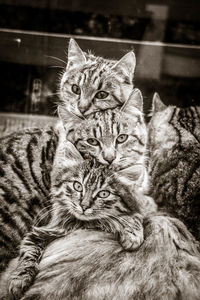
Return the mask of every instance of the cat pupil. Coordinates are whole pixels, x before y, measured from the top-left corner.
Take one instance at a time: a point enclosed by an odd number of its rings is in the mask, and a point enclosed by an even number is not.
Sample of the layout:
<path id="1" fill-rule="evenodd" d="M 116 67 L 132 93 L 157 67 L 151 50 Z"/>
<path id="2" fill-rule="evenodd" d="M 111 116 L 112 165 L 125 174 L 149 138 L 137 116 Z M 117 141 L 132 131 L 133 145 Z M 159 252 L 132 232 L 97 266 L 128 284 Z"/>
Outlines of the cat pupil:
<path id="1" fill-rule="evenodd" d="M 78 95 L 82 94 L 81 93 L 81 90 L 79 86 L 75 84 L 73 84 L 72 87 L 72 92 Z"/>
<path id="2" fill-rule="evenodd" d="M 107 198 L 110 194 L 110 192 L 106 190 L 104 190 L 100 191 L 97 195 L 98 197 L 103 198 Z"/>
<path id="3" fill-rule="evenodd" d="M 73 186 L 76 191 L 81 192 L 83 189 L 82 184 L 80 182 L 76 181 L 75 180 Z"/>
<path id="4" fill-rule="evenodd" d="M 128 139 L 128 135 L 124 134 L 122 134 L 118 136 L 117 141 L 118 143 L 122 143 L 126 141 Z"/>
<path id="5" fill-rule="evenodd" d="M 96 139 L 92 138 L 88 138 L 90 139 L 87 139 L 87 142 L 91 145 L 95 146 L 99 145 L 99 143 Z"/>
<path id="6" fill-rule="evenodd" d="M 106 97 L 110 94 L 109 93 L 104 91 L 100 91 L 94 96 L 99 99 L 103 99 L 108 98 Z"/>

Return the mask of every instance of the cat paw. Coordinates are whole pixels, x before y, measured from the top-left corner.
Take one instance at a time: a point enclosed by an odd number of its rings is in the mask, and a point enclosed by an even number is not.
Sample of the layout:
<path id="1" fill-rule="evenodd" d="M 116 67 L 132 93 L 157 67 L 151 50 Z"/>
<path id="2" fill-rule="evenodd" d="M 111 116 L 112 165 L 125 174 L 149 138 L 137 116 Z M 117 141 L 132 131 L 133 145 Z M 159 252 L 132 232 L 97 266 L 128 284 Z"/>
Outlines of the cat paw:
<path id="1" fill-rule="evenodd" d="M 123 234 L 120 235 L 120 243 L 124 250 L 129 251 L 133 251 L 139 248 L 143 242 L 144 240 L 143 234 L 139 235 L 136 235 L 131 232 L 127 231 L 124 231 Z"/>
<path id="2" fill-rule="evenodd" d="M 9 286 L 9 290 L 10 298 L 14 300 L 17 300 L 21 298 L 24 293 L 28 288 L 31 285 L 32 281 L 32 277 L 27 274 L 26 274 L 23 276 L 16 277 L 11 279 Z"/>
<path id="3" fill-rule="evenodd" d="M 13 274 L 10 280 L 9 285 L 9 293 L 10 299 L 15 300 L 19 300 L 32 283 L 35 277 L 32 272 L 29 273 L 24 271 L 23 274 L 21 271 L 21 274 Z M 36 270 L 34 270 L 34 274 L 36 274 Z"/>

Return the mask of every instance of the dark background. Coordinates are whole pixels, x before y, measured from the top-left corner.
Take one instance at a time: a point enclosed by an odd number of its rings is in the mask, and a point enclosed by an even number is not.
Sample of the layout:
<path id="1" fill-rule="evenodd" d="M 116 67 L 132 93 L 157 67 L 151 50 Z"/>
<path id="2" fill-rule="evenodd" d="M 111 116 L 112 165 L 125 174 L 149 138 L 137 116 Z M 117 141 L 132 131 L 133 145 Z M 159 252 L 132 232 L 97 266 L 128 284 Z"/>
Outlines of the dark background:
<path id="1" fill-rule="evenodd" d="M 65 65 L 68 42 L 71 36 L 75 37 L 81 48 L 86 52 L 89 48 L 95 54 L 110 58 L 118 59 L 131 50 L 135 51 L 137 59 L 137 64 L 135 76 L 135 86 L 141 89 L 144 97 L 146 113 L 150 107 L 153 94 L 156 90 L 166 104 L 173 104 L 184 106 L 200 104 L 199 98 L 200 90 L 199 80 L 200 74 L 200 1 L 191 1 L 128 0 L 112 0 L 108 1 L 98 0 L 75 0 L 71 1 L 45 0 L 0 0 L 0 73 L 1 91 L 0 112 L 55 116 L 56 103 L 58 99 L 56 94 L 59 80 L 59 75 Z"/>

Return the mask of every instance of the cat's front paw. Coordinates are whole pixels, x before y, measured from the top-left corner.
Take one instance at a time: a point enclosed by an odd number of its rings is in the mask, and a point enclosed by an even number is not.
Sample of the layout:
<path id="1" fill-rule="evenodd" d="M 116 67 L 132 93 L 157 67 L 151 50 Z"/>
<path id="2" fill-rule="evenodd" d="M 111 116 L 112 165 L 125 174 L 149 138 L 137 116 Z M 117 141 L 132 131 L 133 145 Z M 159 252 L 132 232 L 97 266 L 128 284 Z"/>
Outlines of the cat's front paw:
<path id="1" fill-rule="evenodd" d="M 32 278 L 28 275 L 26 273 L 26 276 L 21 276 L 14 278 L 10 281 L 9 288 L 10 299 L 12 299 L 17 300 L 21 298 L 24 293 L 28 288 L 31 284 L 32 282 Z"/>
<path id="2" fill-rule="evenodd" d="M 9 284 L 9 293 L 10 299 L 15 300 L 17 300 L 21 298 L 25 292 L 29 287 L 32 283 L 37 272 L 35 268 L 33 269 L 35 270 L 19 272 L 14 273 L 10 279 Z"/>
<path id="3" fill-rule="evenodd" d="M 124 232 L 120 234 L 120 243 L 124 249 L 124 250 L 128 251 L 132 251 L 138 249 L 140 247 L 144 240 L 143 232 L 142 232 L 135 234 L 127 230 L 124 230 Z"/>

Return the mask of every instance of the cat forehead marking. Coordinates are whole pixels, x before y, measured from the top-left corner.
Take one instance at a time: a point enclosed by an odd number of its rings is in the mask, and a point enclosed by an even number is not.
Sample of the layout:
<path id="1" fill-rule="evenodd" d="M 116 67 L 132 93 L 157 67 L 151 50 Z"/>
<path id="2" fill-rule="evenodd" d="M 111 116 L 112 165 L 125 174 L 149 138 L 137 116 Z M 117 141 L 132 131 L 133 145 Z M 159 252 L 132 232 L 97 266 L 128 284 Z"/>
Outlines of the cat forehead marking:
<path id="1" fill-rule="evenodd" d="M 100 188 L 105 181 L 106 177 L 109 173 L 109 169 L 108 171 L 105 166 L 100 166 L 98 167 L 94 167 L 90 168 L 89 172 L 85 173 L 84 180 L 85 187 L 90 188 Z"/>

